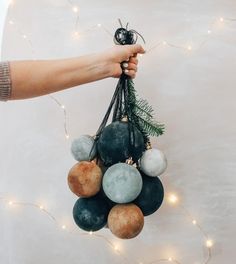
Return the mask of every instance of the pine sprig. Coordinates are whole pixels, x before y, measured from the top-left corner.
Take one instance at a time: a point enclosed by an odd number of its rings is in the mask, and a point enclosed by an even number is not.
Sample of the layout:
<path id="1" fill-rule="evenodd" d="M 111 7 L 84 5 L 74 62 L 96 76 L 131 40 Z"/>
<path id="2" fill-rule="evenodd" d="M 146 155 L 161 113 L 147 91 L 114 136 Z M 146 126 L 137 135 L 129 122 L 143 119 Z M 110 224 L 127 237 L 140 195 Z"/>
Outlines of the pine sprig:
<path id="1" fill-rule="evenodd" d="M 155 137 L 162 135 L 164 132 L 164 124 L 161 124 L 156 121 L 153 116 L 154 112 L 153 108 L 149 105 L 147 101 L 143 99 L 137 99 L 136 92 L 133 81 L 130 78 L 128 81 L 128 87 L 129 93 L 128 103 L 130 106 L 130 111 L 131 117 L 139 129 L 146 137 L 151 136 L 157 136 Z"/>

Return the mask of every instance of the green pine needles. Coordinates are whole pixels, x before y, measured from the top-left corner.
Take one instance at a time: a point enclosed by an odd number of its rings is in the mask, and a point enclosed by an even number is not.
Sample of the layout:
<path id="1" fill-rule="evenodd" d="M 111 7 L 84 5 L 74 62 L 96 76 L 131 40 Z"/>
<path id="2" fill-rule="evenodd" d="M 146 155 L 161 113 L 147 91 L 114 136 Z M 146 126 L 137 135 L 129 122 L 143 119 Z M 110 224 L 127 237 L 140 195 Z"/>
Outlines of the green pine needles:
<path id="1" fill-rule="evenodd" d="M 163 134 L 165 128 L 164 124 L 161 124 L 156 121 L 153 116 L 154 112 L 153 108 L 149 105 L 147 101 L 143 99 L 137 99 L 136 92 L 134 88 L 134 84 L 132 80 L 128 78 L 128 99 L 129 111 L 129 115 L 135 124 L 139 129 L 146 137 L 147 139 L 150 135 L 151 136 L 157 137 Z"/>

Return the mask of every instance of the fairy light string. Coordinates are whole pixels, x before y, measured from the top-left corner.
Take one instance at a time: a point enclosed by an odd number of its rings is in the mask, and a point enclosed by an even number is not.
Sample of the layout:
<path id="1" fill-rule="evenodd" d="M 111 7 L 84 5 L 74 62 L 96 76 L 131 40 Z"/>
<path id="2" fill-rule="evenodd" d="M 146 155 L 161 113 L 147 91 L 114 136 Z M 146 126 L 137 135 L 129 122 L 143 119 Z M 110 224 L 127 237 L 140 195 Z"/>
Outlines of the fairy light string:
<path id="1" fill-rule="evenodd" d="M 12 200 L 2 197 L 0 197 L 0 200 L 10 207 L 16 206 L 29 207 L 33 207 L 39 210 L 43 213 L 54 222 L 56 226 L 63 230 L 67 231 L 70 234 L 91 236 L 102 239 L 104 241 L 119 255 L 121 256 L 125 263 L 148 264 L 152 264 L 165 262 L 169 262 L 177 264 L 183 264 L 183 263 L 171 256 L 164 258 L 153 260 L 151 262 L 141 261 L 141 262 L 136 259 L 129 258 L 120 250 L 118 246 L 113 243 L 110 239 L 103 235 L 91 231 L 89 232 L 80 232 L 78 228 L 74 229 L 70 229 L 63 223 L 57 219 L 55 215 L 54 215 L 47 209 L 46 209 L 44 205 L 30 202 L 23 202 Z M 207 250 L 207 259 L 200 263 L 208 264 L 212 258 L 212 248 L 214 243 L 205 232 L 203 228 L 184 206 L 180 203 L 177 194 L 170 194 L 167 199 L 167 201 L 170 205 L 179 207 L 183 213 L 189 220 L 194 226 L 196 226 L 205 241 L 205 247 Z"/>

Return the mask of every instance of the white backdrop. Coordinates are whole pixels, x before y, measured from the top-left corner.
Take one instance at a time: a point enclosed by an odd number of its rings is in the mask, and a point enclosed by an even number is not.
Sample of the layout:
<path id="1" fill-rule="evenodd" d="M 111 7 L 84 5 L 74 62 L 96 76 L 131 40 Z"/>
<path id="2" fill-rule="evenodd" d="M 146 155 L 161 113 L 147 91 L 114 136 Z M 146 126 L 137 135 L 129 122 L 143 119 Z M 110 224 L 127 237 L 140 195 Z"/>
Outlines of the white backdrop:
<path id="1" fill-rule="evenodd" d="M 234 0 L 133 1 L 84 0 L 72 2 L 79 5 L 79 39 L 74 38 L 73 34 L 76 15 L 67 0 L 16 0 L 7 15 L 7 21 L 12 20 L 14 25 L 6 23 L 3 41 L 3 60 L 32 59 L 32 54 L 27 39 L 22 38 L 23 33 L 31 40 L 37 58 L 43 59 L 75 56 L 100 51 L 113 45 L 112 37 L 101 28 L 96 27 L 85 34 L 81 33 L 101 22 L 112 34 L 118 26 L 117 18 L 130 22 L 131 27 L 143 34 L 147 42 L 147 49 L 164 40 L 179 46 L 192 46 L 192 51 L 183 50 L 166 45 L 161 45 L 140 59 L 139 72 L 135 82 L 139 94 L 150 102 L 158 114 L 158 118 L 166 124 L 166 134 L 153 142 L 166 153 L 169 163 L 166 173 L 161 177 L 167 193 L 173 191 L 178 194 L 181 202 L 195 217 L 214 241 L 212 264 L 235 263 L 236 181 L 236 127 L 235 123 L 236 73 L 236 22 L 230 21 L 219 22 L 219 17 L 232 18 L 236 11 L 236 4 Z M 63 111 L 47 96 L 30 100 L 4 103 L 0 103 L 1 134 L 0 143 L 0 196 L 15 201 L 24 201 L 42 204 L 57 217 L 60 225 L 64 224 L 70 229 L 74 227 L 71 211 L 76 198 L 67 188 L 67 174 L 74 161 L 70 154 L 70 141 L 65 139 L 63 127 Z M 125 263 L 122 257 L 115 253 L 103 239 L 89 236 L 81 236 L 78 232 L 71 234 L 57 227 L 45 214 L 33 207 L 8 206 L 4 201 L 0 205 L 0 254 L 1 264 L 52 264 Z M 123 241 L 116 239 L 106 229 L 99 232 L 113 241 L 125 255 L 143 263 L 147 263 L 155 259 L 173 257 L 186 264 L 201 264 L 206 256 L 206 252 L 203 238 L 178 207 L 174 208 L 165 202 L 157 213 L 147 218 L 144 229 L 140 236 L 133 240 Z M 104 114 L 115 87 L 117 80 L 108 79 L 55 94 L 58 99 L 65 105 L 68 112 L 68 127 L 71 139 L 82 134 L 94 134 Z M 208 36 L 207 31 L 210 27 L 213 33 Z M 208 40 L 199 48 L 204 39 Z"/>

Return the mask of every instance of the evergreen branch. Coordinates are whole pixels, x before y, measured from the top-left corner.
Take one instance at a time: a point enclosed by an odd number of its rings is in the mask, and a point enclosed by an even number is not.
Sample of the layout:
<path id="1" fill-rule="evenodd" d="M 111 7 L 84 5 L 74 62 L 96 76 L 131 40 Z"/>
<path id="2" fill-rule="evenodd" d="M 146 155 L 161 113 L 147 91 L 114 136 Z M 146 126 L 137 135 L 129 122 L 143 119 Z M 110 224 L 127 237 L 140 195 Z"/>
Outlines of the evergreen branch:
<path id="1" fill-rule="evenodd" d="M 139 126 L 143 128 L 141 129 L 146 133 L 152 136 L 159 136 L 163 134 L 164 132 L 164 124 L 156 123 L 158 122 L 148 121 L 143 118 L 139 116 L 136 116 L 136 114 L 134 115 L 138 118 Z"/>
<path id="2" fill-rule="evenodd" d="M 129 80 L 128 83 L 129 94 L 127 100 L 128 98 L 128 105 L 130 106 L 129 111 L 130 116 L 133 121 L 133 122 L 142 133 L 143 133 L 144 137 L 148 138 L 149 134 L 151 136 L 158 136 L 163 134 L 164 132 L 164 124 L 161 124 L 154 120 L 153 113 L 154 112 L 153 107 L 148 104 L 147 100 L 141 99 L 137 100 L 136 96 L 137 92 L 134 88 L 134 84 L 132 80 Z"/>

